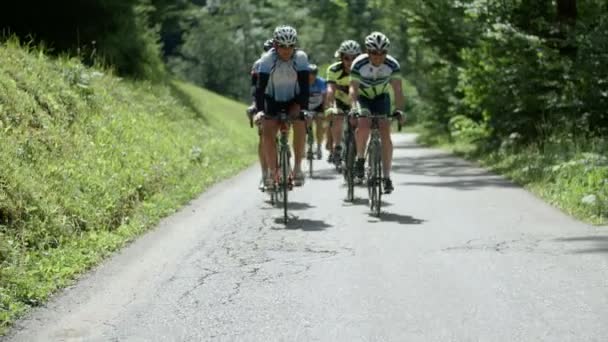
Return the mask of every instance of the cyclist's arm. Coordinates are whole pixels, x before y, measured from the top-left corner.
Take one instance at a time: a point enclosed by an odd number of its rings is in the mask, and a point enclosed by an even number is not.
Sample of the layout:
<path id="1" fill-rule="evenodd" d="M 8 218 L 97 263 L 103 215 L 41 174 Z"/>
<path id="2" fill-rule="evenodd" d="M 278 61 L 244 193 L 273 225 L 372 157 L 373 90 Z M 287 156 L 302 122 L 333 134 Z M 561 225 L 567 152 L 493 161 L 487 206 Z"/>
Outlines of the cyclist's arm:
<path id="1" fill-rule="evenodd" d="M 327 84 L 327 91 L 325 95 L 324 109 L 335 107 L 335 100 L 336 84 L 332 82 Z"/>
<path id="2" fill-rule="evenodd" d="M 256 72 L 252 72 L 251 75 L 251 95 L 255 100 L 255 96 L 257 83 L 258 74 Z"/>
<path id="3" fill-rule="evenodd" d="M 325 110 L 327 108 L 328 108 L 326 104 L 327 100 L 327 92 L 326 92 L 321 96 L 323 96 L 323 100 L 321 104 L 320 110 L 323 114 Z"/>
<path id="4" fill-rule="evenodd" d="M 309 87 L 309 70 L 303 70 L 297 72 L 298 83 L 300 91 L 296 99 L 297 103 L 299 104 L 301 109 L 308 109 L 308 102 L 310 94 Z"/>
<path id="5" fill-rule="evenodd" d="M 404 110 L 405 100 L 403 93 L 402 86 L 402 82 L 401 78 L 394 78 L 390 80 L 391 87 L 392 86 L 395 98 L 395 105 L 397 110 Z"/>
<path id="6" fill-rule="evenodd" d="M 359 90 L 359 86 L 360 84 L 358 80 L 354 78 L 352 78 L 350 82 L 349 89 L 349 96 L 351 101 L 352 107 L 352 108 L 356 108 L 355 107 L 358 102 Z"/>
<path id="7" fill-rule="evenodd" d="M 255 91 L 255 99 L 256 107 L 259 111 L 266 107 L 264 107 L 264 96 L 265 90 L 267 86 L 270 74 L 266 73 L 258 73 L 257 79 L 257 83 Z"/>

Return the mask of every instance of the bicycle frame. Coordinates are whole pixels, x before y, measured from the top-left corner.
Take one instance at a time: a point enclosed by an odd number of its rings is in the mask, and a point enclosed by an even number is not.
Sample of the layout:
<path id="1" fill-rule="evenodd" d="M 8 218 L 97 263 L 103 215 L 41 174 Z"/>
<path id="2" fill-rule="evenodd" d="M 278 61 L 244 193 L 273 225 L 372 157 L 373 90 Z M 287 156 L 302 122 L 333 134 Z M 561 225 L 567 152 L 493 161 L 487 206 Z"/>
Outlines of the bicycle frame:
<path id="1" fill-rule="evenodd" d="M 312 179 L 313 175 L 313 164 L 314 154 L 313 149 L 314 141 L 313 130 L 313 126 L 314 120 L 311 119 L 310 122 L 306 122 L 307 138 L 307 143 L 308 147 L 307 154 L 307 158 L 309 165 L 309 174 Z"/>
<path id="2" fill-rule="evenodd" d="M 368 174 L 367 183 L 370 209 L 373 215 L 379 217 L 381 212 L 382 183 L 383 179 L 382 168 L 382 146 L 379 127 L 381 118 L 385 118 L 382 116 L 371 116 L 370 139 L 366 153 L 366 158 L 368 161 Z"/>
<path id="3" fill-rule="evenodd" d="M 344 149 L 344 162 L 345 164 L 343 172 L 347 185 L 347 195 L 346 200 L 350 202 L 354 201 L 354 167 L 356 155 L 355 130 L 353 126 L 352 126 L 348 117 L 345 117 L 344 124 L 346 128 L 343 135 Z"/>

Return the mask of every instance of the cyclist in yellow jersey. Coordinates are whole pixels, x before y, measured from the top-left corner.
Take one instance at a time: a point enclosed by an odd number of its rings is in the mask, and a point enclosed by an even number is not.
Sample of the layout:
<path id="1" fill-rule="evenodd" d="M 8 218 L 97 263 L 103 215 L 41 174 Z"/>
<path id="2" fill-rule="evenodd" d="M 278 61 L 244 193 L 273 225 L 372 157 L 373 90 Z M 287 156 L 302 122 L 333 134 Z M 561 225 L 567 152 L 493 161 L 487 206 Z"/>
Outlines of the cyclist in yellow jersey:
<path id="1" fill-rule="evenodd" d="M 347 40 L 342 42 L 339 48 L 336 52 L 336 56 L 340 61 L 329 66 L 327 70 L 327 84 L 328 86 L 325 106 L 326 110 L 325 113 L 329 120 L 332 120 L 331 131 L 331 139 L 328 136 L 328 141 L 331 140 L 329 149 L 331 155 L 331 159 L 334 163 L 339 164 L 341 157 L 341 146 L 343 127 L 343 117 L 350 111 L 350 99 L 348 92 L 352 62 L 361 52 L 360 45 L 355 41 L 351 40 Z"/>
<path id="2" fill-rule="evenodd" d="M 399 114 L 401 121 L 403 116 L 401 111 L 404 107 L 404 98 L 402 90 L 402 81 L 400 75 L 400 66 L 397 60 L 388 54 L 390 43 L 389 39 L 383 34 L 379 32 L 374 32 L 365 38 L 366 53 L 359 56 L 353 62 L 349 91 L 349 95 L 352 103 L 352 112 L 360 114 L 357 125 L 356 138 L 357 160 L 355 166 L 355 173 L 358 179 L 364 179 L 364 169 L 365 163 L 364 156 L 367 143 L 370 133 L 370 124 L 369 115 L 375 115 L 382 116 L 379 127 L 382 144 L 382 152 L 384 187 L 385 193 L 390 193 L 394 190 L 390 176 L 392 161 L 393 147 L 390 132 L 390 121 L 386 120 L 391 113 L 391 103 L 388 88 L 389 84 L 393 88 L 397 110 L 393 114 Z"/>

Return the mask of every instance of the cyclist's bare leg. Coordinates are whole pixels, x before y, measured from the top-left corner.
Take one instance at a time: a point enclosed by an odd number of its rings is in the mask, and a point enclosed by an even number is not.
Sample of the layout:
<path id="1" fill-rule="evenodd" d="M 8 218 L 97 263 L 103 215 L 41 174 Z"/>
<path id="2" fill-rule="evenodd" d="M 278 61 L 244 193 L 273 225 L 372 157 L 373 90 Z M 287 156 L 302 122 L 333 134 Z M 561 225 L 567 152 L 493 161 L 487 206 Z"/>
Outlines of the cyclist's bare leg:
<path id="1" fill-rule="evenodd" d="M 333 127 L 333 120 L 335 116 L 333 115 L 328 115 L 326 119 L 328 123 L 326 130 L 326 150 L 330 152 L 331 153 L 333 149 L 333 135 L 332 131 Z"/>
<path id="2" fill-rule="evenodd" d="M 258 151 L 258 155 L 261 168 L 262 172 L 262 175 L 266 175 L 266 174 L 268 170 L 266 159 L 264 153 L 263 142 L 263 138 L 261 130 L 261 128 L 259 128 L 259 134 Z"/>
<path id="3" fill-rule="evenodd" d="M 383 176 L 386 178 L 390 178 L 390 174 L 392 165 L 393 150 L 393 146 L 391 137 L 390 132 L 390 120 L 381 120 L 379 125 L 380 135 L 382 143 L 382 148 L 383 170 Z"/>
<path id="4" fill-rule="evenodd" d="M 340 115 L 334 115 L 334 119 L 332 129 L 332 140 L 333 142 L 332 151 L 334 151 L 336 146 L 340 144 L 342 140 L 343 124 L 343 122 L 344 116 Z"/>
<path id="5" fill-rule="evenodd" d="M 356 140 L 357 158 L 359 159 L 364 158 L 365 154 L 366 145 L 369 138 L 370 132 L 370 122 L 369 118 L 365 117 L 359 117 L 358 122 L 355 137 L 356 135 Z"/>
<path id="6" fill-rule="evenodd" d="M 316 138 L 317 146 L 321 146 L 322 142 L 323 142 L 324 128 L 324 119 L 321 115 L 317 115 L 314 120 L 315 120 L 316 130 L 315 135 L 316 133 Z"/>
<path id="7" fill-rule="evenodd" d="M 267 119 L 262 121 L 262 132 L 263 148 L 264 148 L 266 164 L 270 170 L 272 178 L 275 179 L 277 168 L 277 154 L 276 137 L 278 130 L 279 125 L 276 120 Z"/>
<path id="8" fill-rule="evenodd" d="M 299 120 L 300 106 L 294 103 L 289 109 L 289 114 L 291 118 L 296 119 L 292 121 L 294 133 L 294 149 L 294 172 L 301 172 L 301 162 L 304 156 L 305 151 L 306 137 L 306 122 L 302 120 Z"/>

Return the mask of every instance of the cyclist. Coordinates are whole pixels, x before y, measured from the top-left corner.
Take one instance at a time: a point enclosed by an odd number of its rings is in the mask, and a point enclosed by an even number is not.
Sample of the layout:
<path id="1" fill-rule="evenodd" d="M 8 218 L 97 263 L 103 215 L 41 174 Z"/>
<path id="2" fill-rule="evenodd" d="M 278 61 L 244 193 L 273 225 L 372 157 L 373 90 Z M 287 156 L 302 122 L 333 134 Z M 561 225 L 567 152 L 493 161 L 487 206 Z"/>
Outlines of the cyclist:
<path id="1" fill-rule="evenodd" d="M 250 76 L 251 74 L 251 94 L 253 101 L 252 105 L 247 109 L 247 114 L 250 120 L 252 120 L 253 116 L 257 111 L 255 104 L 255 87 L 257 83 L 258 74 L 257 73 L 257 69 L 261 59 L 261 57 L 255 61 L 251 69 Z M 262 191 L 264 190 L 264 181 L 267 177 L 268 169 L 266 161 L 263 154 L 262 143 L 261 127 L 258 123 L 258 134 L 259 138 L 258 147 L 258 155 L 261 168 L 262 172 L 262 177 L 258 188 Z M 269 51 L 273 46 L 273 39 L 269 39 L 264 42 L 263 47 L 264 53 Z"/>
<path id="2" fill-rule="evenodd" d="M 262 120 L 262 126 L 263 146 L 267 163 L 271 172 L 270 176 L 266 181 L 266 186 L 271 186 L 277 178 L 277 153 L 276 138 L 279 126 L 276 116 L 285 109 L 293 121 L 294 133 L 294 150 L 295 160 L 293 173 L 294 185 L 301 186 L 304 181 L 304 175 L 301 169 L 301 162 L 304 156 L 306 133 L 305 121 L 299 120 L 301 110 L 308 108 L 309 84 L 308 58 L 305 52 L 295 48 L 297 41 L 297 32 L 292 26 L 279 26 L 274 29 L 273 38 L 274 48 L 263 55 L 258 66 L 258 78 L 255 91 L 256 107 L 259 111 L 256 115 L 256 121 Z"/>
<path id="3" fill-rule="evenodd" d="M 340 164 L 342 146 L 341 145 L 343 129 L 343 116 L 349 112 L 351 100 L 348 94 L 350 78 L 351 68 L 353 61 L 361 52 L 360 44 L 353 40 L 344 40 L 341 44 L 336 52 L 336 57 L 339 61 L 329 66 L 327 70 L 327 79 L 328 87 L 326 99 L 325 112 L 331 122 L 331 143 L 330 150 L 332 154 L 332 161 L 337 164 Z"/>
<path id="4" fill-rule="evenodd" d="M 361 114 L 358 119 L 356 137 L 357 160 L 355 167 L 355 174 L 360 180 L 364 178 L 365 174 L 364 170 L 365 164 L 364 156 L 367 143 L 370 133 L 370 121 L 367 115 L 377 115 L 384 116 L 379 125 L 382 144 L 382 154 L 384 181 L 383 187 L 386 194 L 390 193 L 394 190 L 390 175 L 392 161 L 393 147 L 390 134 L 390 121 L 386 120 L 391 113 L 391 102 L 388 87 L 389 83 L 394 90 L 396 108 L 404 109 L 404 99 L 400 74 L 400 66 L 397 60 L 388 54 L 390 43 L 389 39 L 383 34 L 379 32 L 373 32 L 365 38 L 366 53 L 359 56 L 353 62 L 349 91 L 349 95 L 353 104 L 351 112 Z M 399 115 L 399 120 L 403 119 L 402 110 L 397 110 L 392 114 Z"/>
<path id="5" fill-rule="evenodd" d="M 318 67 L 314 64 L 309 64 L 309 79 L 310 93 L 308 107 L 309 112 L 313 114 L 314 121 L 316 126 L 316 137 L 317 147 L 316 151 L 317 159 L 322 159 L 322 152 L 321 145 L 323 141 L 323 136 L 324 132 L 323 121 L 324 104 L 325 100 L 327 87 L 324 79 L 318 76 Z"/>

